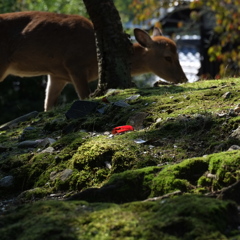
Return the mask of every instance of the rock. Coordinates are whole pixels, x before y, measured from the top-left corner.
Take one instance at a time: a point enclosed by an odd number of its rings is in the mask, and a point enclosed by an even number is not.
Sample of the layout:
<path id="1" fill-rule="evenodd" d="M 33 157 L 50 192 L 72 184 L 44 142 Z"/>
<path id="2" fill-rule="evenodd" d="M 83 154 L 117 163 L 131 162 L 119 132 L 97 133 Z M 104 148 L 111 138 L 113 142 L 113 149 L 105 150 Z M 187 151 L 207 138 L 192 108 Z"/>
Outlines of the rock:
<path id="1" fill-rule="evenodd" d="M 5 199 L 0 201 L 0 216 L 3 212 L 7 212 L 10 207 L 14 204 L 16 203 L 16 202 L 15 198 L 10 198 L 12 199 Z"/>
<path id="2" fill-rule="evenodd" d="M 111 169 L 112 167 L 111 163 L 107 161 L 105 161 L 106 168 Z"/>
<path id="3" fill-rule="evenodd" d="M 240 148 L 240 146 L 236 145 L 232 145 L 228 150 L 228 151 L 239 150 Z"/>
<path id="4" fill-rule="evenodd" d="M 162 118 L 158 118 L 156 121 L 156 123 L 158 123 L 162 122 L 163 119 Z"/>
<path id="5" fill-rule="evenodd" d="M 54 148 L 53 147 L 49 147 L 40 152 L 43 153 L 53 153 L 54 152 Z"/>
<path id="6" fill-rule="evenodd" d="M 236 108 L 234 109 L 230 109 L 228 114 L 230 117 L 234 117 L 238 116 L 238 114 L 240 111 L 240 106 L 237 110 Z"/>
<path id="7" fill-rule="evenodd" d="M 214 152 L 219 152 L 223 151 L 227 149 L 226 142 L 225 144 L 224 142 L 220 144 L 215 146 L 214 148 Z"/>
<path id="8" fill-rule="evenodd" d="M 228 116 L 228 114 L 226 113 L 217 113 L 216 115 L 221 118 Z"/>
<path id="9" fill-rule="evenodd" d="M 78 100 L 74 102 L 71 107 L 66 113 L 65 115 L 67 119 L 77 119 L 83 117 L 87 116 L 86 115 L 91 113 L 95 111 L 98 105 L 98 103 L 97 102 L 87 101 Z"/>
<path id="10" fill-rule="evenodd" d="M 147 142 L 146 140 L 140 139 L 135 139 L 134 142 L 138 144 L 143 144 Z"/>
<path id="11" fill-rule="evenodd" d="M 238 127 L 238 128 L 234 130 L 230 136 L 230 138 L 234 138 L 240 140 L 240 127 Z"/>
<path id="12" fill-rule="evenodd" d="M 133 95 L 127 98 L 126 97 L 126 101 L 132 101 L 137 99 L 142 95 L 138 94 L 137 95 Z"/>
<path id="13" fill-rule="evenodd" d="M 143 123 L 146 118 L 148 115 L 148 113 L 143 112 L 139 112 L 135 114 L 130 117 L 128 121 L 129 124 L 134 127 L 135 130 L 139 130 L 144 128 Z"/>
<path id="14" fill-rule="evenodd" d="M 132 171 L 128 171 L 121 173 L 115 175 L 110 178 L 108 183 L 104 184 L 101 188 L 89 188 L 82 191 L 78 193 L 73 195 L 66 200 L 83 200 L 89 202 L 107 202 L 122 203 L 131 201 L 142 200 L 146 199 L 148 195 L 151 187 L 147 184 L 152 175 L 159 172 L 161 168 L 159 167 L 148 167 L 150 168 L 145 168 L 141 170 Z"/>
<path id="15" fill-rule="evenodd" d="M 37 111 L 33 111 L 33 112 L 27 114 L 15 119 L 0 126 L 0 131 L 3 131 L 14 127 L 18 125 L 19 123 L 27 121 L 31 119 L 31 118 L 35 118 L 38 114 L 38 112 Z"/>
<path id="16" fill-rule="evenodd" d="M 51 138 L 46 138 L 44 139 L 32 140 L 28 140 L 20 142 L 18 145 L 19 148 L 30 148 L 43 147 L 43 148 L 48 146 L 54 143 L 55 141 L 56 143 L 56 140 Z"/>
<path id="17" fill-rule="evenodd" d="M 71 176 L 73 172 L 73 170 L 71 169 L 65 169 L 64 171 L 60 172 L 60 179 L 63 181 L 67 180 L 67 178 Z"/>
<path id="18" fill-rule="evenodd" d="M 240 112 L 240 104 L 238 104 L 234 109 L 235 112 L 238 113 Z"/>
<path id="19" fill-rule="evenodd" d="M 208 171 L 203 175 L 210 179 L 217 179 L 217 175 L 216 174 L 212 174 L 212 173 Z"/>
<path id="20" fill-rule="evenodd" d="M 101 113 L 99 114 L 104 114 L 106 110 L 108 107 L 108 105 L 104 105 L 104 106 L 97 109 L 97 112 Z"/>
<path id="21" fill-rule="evenodd" d="M 33 127 L 29 126 L 25 128 L 19 138 L 19 141 L 23 141 L 28 139 L 27 138 L 28 134 L 34 131 L 36 129 Z"/>
<path id="22" fill-rule="evenodd" d="M 17 200 L 20 204 L 20 202 L 24 202 L 28 200 L 32 200 L 31 201 L 41 198 L 46 195 L 47 190 L 43 188 L 37 187 L 36 188 L 30 189 L 27 190 L 20 193 L 17 197 Z"/>
<path id="23" fill-rule="evenodd" d="M 114 106 L 123 107 L 123 108 L 126 107 L 131 106 L 129 104 L 122 100 L 120 100 L 118 101 L 113 103 Z"/>
<path id="24" fill-rule="evenodd" d="M 57 177 L 57 171 L 54 171 L 50 173 L 50 180 L 55 180 Z"/>
<path id="25" fill-rule="evenodd" d="M 235 109 L 234 107 L 234 111 L 237 113 L 239 113 L 240 111 L 240 107 L 236 107 Z"/>
<path id="26" fill-rule="evenodd" d="M 221 98 L 227 99 L 231 96 L 231 92 L 227 92 L 221 96 L 223 97 Z"/>
<path id="27" fill-rule="evenodd" d="M 7 187 L 11 187 L 13 185 L 14 177 L 12 176 L 6 176 L 1 179 L 0 180 L 0 187 L 7 188 Z"/>
<path id="28" fill-rule="evenodd" d="M 40 141 L 38 146 L 45 147 L 46 147 L 56 142 L 56 140 L 52 138 L 47 138 L 43 139 L 43 141 Z"/>
<path id="29" fill-rule="evenodd" d="M 50 180 L 54 181 L 54 180 L 58 178 L 62 181 L 66 181 L 68 177 L 70 177 L 72 175 L 73 171 L 72 169 L 66 169 L 60 172 L 56 172 L 56 171 L 50 173 Z"/>
<path id="30" fill-rule="evenodd" d="M 38 146 L 39 142 L 38 140 L 25 140 L 27 141 L 23 141 L 18 144 L 18 148 L 34 148 Z"/>

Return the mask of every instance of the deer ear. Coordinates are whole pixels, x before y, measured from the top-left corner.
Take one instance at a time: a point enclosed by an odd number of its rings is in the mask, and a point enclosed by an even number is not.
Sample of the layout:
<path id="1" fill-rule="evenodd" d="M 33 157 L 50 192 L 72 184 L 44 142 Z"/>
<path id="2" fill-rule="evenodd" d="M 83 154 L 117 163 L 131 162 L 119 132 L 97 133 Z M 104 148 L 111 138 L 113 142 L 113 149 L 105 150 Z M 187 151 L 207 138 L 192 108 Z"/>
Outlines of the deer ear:
<path id="1" fill-rule="evenodd" d="M 152 35 L 152 37 L 161 36 L 163 36 L 163 34 L 160 28 L 156 27 L 154 27 Z"/>
<path id="2" fill-rule="evenodd" d="M 134 34 L 136 39 L 140 45 L 146 48 L 149 48 L 152 44 L 153 40 L 151 38 L 148 33 L 140 29 L 136 28 L 135 30 L 134 28 Z"/>

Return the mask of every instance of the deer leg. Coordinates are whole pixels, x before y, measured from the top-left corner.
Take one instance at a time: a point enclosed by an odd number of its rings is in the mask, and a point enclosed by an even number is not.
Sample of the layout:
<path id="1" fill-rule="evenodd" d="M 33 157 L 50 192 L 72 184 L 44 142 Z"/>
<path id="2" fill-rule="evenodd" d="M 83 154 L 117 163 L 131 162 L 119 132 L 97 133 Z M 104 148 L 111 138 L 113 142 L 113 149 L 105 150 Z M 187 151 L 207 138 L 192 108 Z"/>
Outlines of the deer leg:
<path id="1" fill-rule="evenodd" d="M 60 77 L 50 76 L 48 74 L 48 80 L 46 89 L 46 93 L 44 107 L 44 111 L 47 111 L 53 108 L 57 101 L 57 99 L 63 89 L 67 83 L 68 82 L 64 79 L 58 78 Z"/>
<path id="2" fill-rule="evenodd" d="M 0 61 L 0 82 L 1 82 L 6 78 L 8 74 L 7 75 L 7 70 L 9 66 L 9 65 L 5 63 Z"/>
<path id="3" fill-rule="evenodd" d="M 77 74 L 73 74 L 73 73 L 70 74 L 72 82 L 74 85 L 76 91 L 80 99 L 85 99 L 89 97 L 90 93 L 90 91 L 88 83 L 88 74 L 85 72 L 78 72 Z"/>

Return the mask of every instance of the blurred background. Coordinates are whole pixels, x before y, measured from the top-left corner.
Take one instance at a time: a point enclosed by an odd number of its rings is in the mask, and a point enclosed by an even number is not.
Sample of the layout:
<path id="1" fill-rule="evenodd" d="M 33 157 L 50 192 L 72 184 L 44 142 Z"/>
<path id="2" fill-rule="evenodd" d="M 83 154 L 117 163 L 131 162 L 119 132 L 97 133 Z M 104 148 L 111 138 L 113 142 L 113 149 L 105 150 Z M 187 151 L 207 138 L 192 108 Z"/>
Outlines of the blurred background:
<path id="1" fill-rule="evenodd" d="M 113 0 L 118 11 L 121 17 L 124 30 L 131 35 L 135 27 L 141 28 L 151 33 L 154 26 L 160 27 L 164 35 L 169 37 L 176 41 L 178 48 L 180 62 L 190 82 L 201 80 L 226 78 L 227 77 L 238 77 L 240 70 L 240 0 L 136 0 Z M 0 83 L 0 124 L 4 123 L 29 112 L 34 111 L 43 111 L 43 106 L 47 76 L 20 79 L 19 77 L 9 76 L 5 81 Z M 82 15 L 88 17 L 83 2 L 78 0 L 0 0 L 0 9 L 2 13 L 33 10 Z M 138 87 L 149 87 L 160 78 L 147 74 L 134 79 Z M 72 86 L 68 85 L 64 90 L 59 100 L 59 104 L 70 102 L 78 98 Z"/>

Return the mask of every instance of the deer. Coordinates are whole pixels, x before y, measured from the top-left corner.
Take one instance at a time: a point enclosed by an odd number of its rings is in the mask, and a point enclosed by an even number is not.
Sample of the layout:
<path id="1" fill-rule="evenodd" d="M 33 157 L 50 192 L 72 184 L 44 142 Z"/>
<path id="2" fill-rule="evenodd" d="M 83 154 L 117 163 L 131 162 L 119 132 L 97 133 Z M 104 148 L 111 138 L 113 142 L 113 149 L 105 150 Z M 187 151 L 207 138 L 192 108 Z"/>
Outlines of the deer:
<path id="1" fill-rule="evenodd" d="M 28 11 L 24 12 L 16 12 L 0 14 L 0 83 L 9 75 L 24 77 L 30 77 L 48 75 L 44 105 L 44 111 L 49 111 L 54 107 L 61 92 L 68 83 L 72 83 L 80 99 L 85 99 L 89 98 L 90 92 L 88 83 L 98 79 L 98 66 L 93 23 L 86 18 L 78 15 L 72 15 L 56 13 L 35 11 Z M 131 76 L 147 73 L 152 73 L 174 84 L 187 82 L 187 78 L 185 75 L 179 62 L 177 48 L 175 42 L 169 38 L 163 36 L 160 28 L 155 28 L 151 37 L 146 31 L 139 29 L 134 29 L 134 34 L 136 41 L 133 45 L 133 53 L 131 57 Z"/>

